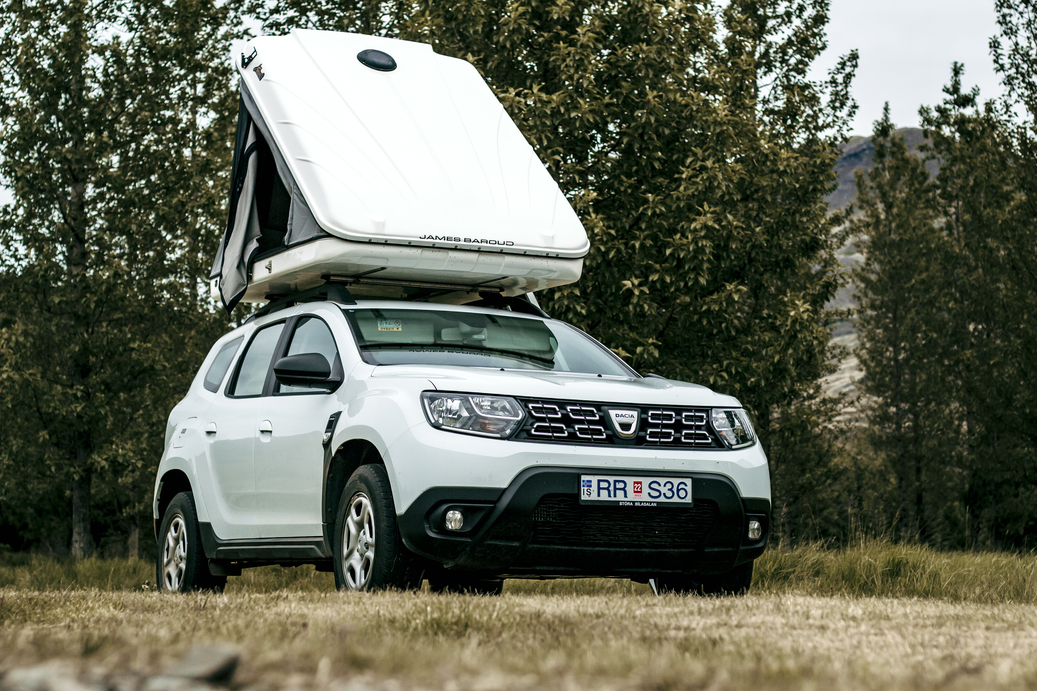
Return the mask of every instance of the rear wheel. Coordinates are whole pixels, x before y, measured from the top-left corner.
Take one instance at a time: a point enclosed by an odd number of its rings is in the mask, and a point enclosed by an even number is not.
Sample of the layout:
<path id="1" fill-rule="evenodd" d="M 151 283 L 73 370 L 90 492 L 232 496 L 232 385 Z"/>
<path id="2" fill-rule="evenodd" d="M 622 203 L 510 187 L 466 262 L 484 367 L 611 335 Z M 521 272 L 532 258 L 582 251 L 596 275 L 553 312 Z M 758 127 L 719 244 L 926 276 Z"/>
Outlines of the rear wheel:
<path id="1" fill-rule="evenodd" d="M 334 566 L 336 586 L 339 590 L 358 591 L 392 589 L 415 589 L 420 587 L 422 571 L 419 562 L 404 546 L 399 534 L 391 489 L 385 468 L 379 465 L 364 465 L 355 471 L 344 488 L 338 505 L 334 548 Z"/>
<path id="2" fill-rule="evenodd" d="M 188 592 L 194 590 L 213 590 L 222 591 L 226 583 L 226 576 L 212 576 L 208 569 L 208 562 L 202 548 L 200 530 L 192 492 L 183 492 L 176 495 L 167 507 L 161 524 L 157 558 L 157 581 L 160 592 Z"/>
<path id="3" fill-rule="evenodd" d="M 751 586 L 754 562 L 751 561 L 736 567 L 727 573 L 709 576 L 671 575 L 657 576 L 652 582 L 653 590 L 658 594 L 695 594 L 717 596 L 741 596 L 747 594 Z"/>

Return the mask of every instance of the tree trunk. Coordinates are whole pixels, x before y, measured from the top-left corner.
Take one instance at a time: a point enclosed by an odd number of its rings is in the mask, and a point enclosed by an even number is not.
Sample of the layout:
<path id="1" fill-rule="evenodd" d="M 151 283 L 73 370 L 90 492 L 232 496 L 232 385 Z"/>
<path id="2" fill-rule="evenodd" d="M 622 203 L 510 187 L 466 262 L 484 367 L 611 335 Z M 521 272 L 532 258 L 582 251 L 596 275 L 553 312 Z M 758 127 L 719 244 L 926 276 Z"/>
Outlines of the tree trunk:
<path id="1" fill-rule="evenodd" d="M 72 289 L 71 332 L 68 337 L 77 345 L 70 363 L 70 380 L 76 395 L 84 405 L 84 409 L 89 409 L 91 364 L 87 347 L 90 318 L 83 298 L 88 266 L 87 222 L 86 217 L 86 174 L 81 141 L 73 140 L 71 148 L 74 153 L 68 168 L 69 191 L 66 222 L 68 229 L 66 250 L 67 262 L 67 279 Z M 83 559 L 92 555 L 94 546 L 91 533 L 90 504 L 92 473 L 89 463 L 92 450 L 90 424 L 80 412 L 76 417 L 77 433 L 68 436 L 75 445 L 72 514 L 72 540 L 71 551 L 73 559 Z M 83 83 L 81 72 L 78 79 L 73 81 L 70 88 L 70 100 L 74 109 L 82 103 Z"/>
<path id="2" fill-rule="evenodd" d="M 89 557 L 93 552 L 93 542 L 91 533 L 90 514 L 90 497 L 92 477 L 89 469 L 84 469 L 79 476 L 74 478 L 72 484 L 72 531 L 71 554 L 74 559 L 83 559 Z M 85 456 L 85 451 L 80 450 L 76 456 Z"/>
<path id="3" fill-rule="evenodd" d="M 139 527 L 135 520 L 134 524 L 130 528 L 127 545 L 127 555 L 129 560 L 135 560 L 139 558 Z"/>

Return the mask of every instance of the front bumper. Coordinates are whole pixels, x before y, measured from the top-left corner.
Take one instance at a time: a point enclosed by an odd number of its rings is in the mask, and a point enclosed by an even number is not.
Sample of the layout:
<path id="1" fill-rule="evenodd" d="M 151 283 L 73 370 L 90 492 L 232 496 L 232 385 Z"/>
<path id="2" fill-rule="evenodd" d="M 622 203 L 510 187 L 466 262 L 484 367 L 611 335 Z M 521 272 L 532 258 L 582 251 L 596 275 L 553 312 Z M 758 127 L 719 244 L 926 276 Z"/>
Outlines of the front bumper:
<path id="1" fill-rule="evenodd" d="M 436 487 L 423 492 L 397 520 L 404 543 L 412 551 L 453 571 L 501 576 L 567 577 L 586 576 L 623 577 L 644 580 L 658 574 L 710 575 L 724 572 L 763 554 L 769 531 L 770 503 L 768 499 L 742 498 L 733 482 L 725 476 L 707 473 L 687 473 L 692 479 L 693 506 L 621 507 L 580 505 L 578 498 L 580 475 L 594 469 L 536 467 L 522 471 L 506 489 L 466 487 Z M 461 531 L 446 530 L 444 514 L 454 507 L 466 516 Z M 761 539 L 750 541 L 746 538 L 749 520 L 761 520 L 764 530 Z M 672 471 L 654 473 L 637 470 L 639 475 L 674 475 Z M 599 471 L 617 476 L 625 473 L 612 468 Z"/>

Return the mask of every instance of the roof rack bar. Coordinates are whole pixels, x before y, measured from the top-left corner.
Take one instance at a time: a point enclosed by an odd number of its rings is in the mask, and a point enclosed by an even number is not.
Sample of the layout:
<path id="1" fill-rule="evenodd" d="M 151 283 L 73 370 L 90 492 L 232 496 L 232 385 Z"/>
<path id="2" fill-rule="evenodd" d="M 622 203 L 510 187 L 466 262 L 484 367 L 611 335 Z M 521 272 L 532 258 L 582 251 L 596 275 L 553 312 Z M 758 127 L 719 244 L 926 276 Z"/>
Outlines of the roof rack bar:
<path id="1" fill-rule="evenodd" d="M 332 301 L 347 305 L 357 305 L 356 301 L 346 286 L 334 283 L 324 283 L 326 284 L 284 296 L 268 295 L 269 303 L 248 317 L 245 322 L 293 306 L 302 302 L 311 301 L 315 298 Z"/>
<path id="2" fill-rule="evenodd" d="M 374 272 L 365 272 L 367 273 L 350 276 L 344 276 L 329 274 L 321 275 L 327 284 L 397 286 L 430 289 L 434 290 L 457 291 L 472 293 L 487 291 L 503 292 L 503 288 L 486 286 L 486 284 L 501 279 L 494 279 L 490 281 L 476 284 L 463 284 L 416 281 L 401 279 L 368 278 L 366 274 Z"/>

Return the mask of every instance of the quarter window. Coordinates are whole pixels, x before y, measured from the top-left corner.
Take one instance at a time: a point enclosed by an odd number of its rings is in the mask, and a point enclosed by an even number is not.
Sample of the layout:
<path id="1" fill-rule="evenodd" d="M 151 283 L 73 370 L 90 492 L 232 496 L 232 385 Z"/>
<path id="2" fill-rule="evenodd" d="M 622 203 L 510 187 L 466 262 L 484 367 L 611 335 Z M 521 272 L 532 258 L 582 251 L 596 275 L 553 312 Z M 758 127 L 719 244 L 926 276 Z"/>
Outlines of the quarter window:
<path id="1" fill-rule="evenodd" d="M 262 394 L 267 376 L 275 350 L 284 327 L 282 322 L 262 329 L 258 332 L 249 345 L 243 357 L 234 386 L 233 396 L 256 396 Z"/>
<path id="2" fill-rule="evenodd" d="M 241 338 L 237 338 L 222 347 L 206 373 L 203 383 L 204 388 L 211 392 L 217 392 L 224 377 L 242 340 Z"/>

